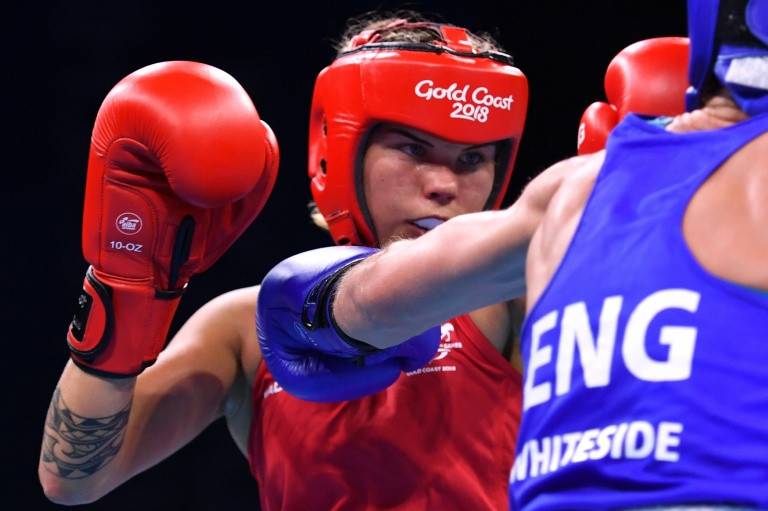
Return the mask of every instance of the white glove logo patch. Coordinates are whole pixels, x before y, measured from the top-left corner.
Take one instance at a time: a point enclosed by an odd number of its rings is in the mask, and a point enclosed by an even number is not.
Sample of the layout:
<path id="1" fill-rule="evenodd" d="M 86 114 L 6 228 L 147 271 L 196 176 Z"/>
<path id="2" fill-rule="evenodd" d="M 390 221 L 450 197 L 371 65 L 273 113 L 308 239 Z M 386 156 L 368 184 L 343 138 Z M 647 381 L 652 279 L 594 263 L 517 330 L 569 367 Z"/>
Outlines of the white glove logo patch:
<path id="1" fill-rule="evenodd" d="M 115 225 L 119 232 L 126 235 L 134 235 L 141 231 L 143 225 L 140 216 L 130 212 L 126 212 L 119 215 L 116 220 Z"/>

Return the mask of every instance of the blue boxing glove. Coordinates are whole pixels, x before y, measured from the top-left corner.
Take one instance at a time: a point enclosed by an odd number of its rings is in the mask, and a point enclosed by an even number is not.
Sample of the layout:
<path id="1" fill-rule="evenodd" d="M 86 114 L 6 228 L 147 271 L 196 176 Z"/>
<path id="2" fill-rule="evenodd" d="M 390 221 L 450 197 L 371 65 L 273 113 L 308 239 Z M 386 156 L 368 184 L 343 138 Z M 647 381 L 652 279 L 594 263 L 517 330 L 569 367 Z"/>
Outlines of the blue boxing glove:
<path id="1" fill-rule="evenodd" d="M 336 325 L 333 315 L 333 303 L 337 286 L 343 273 L 376 251 L 372 248 L 352 246 L 338 246 L 314 250 L 288 258 L 273 268 L 263 280 L 259 294 L 257 312 L 257 327 L 262 356 L 274 378 L 285 390 L 301 399 L 324 402 L 352 400 L 381 391 L 393 383 L 403 371 L 410 371 L 424 366 L 433 358 L 439 345 L 440 327 L 436 326 L 396 346 L 380 349 L 349 337 Z"/>

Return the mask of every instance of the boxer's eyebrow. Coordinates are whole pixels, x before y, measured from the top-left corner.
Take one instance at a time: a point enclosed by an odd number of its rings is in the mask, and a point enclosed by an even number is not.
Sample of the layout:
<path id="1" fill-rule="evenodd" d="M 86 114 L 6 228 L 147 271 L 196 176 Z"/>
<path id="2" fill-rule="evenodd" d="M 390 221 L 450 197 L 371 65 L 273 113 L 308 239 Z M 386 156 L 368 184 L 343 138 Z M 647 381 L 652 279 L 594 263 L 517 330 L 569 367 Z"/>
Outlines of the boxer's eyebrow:
<path id="1" fill-rule="evenodd" d="M 386 131 L 404 136 L 413 140 L 420 143 L 430 147 L 435 147 L 432 143 L 425 140 L 411 133 L 406 130 L 399 128 L 394 127 L 386 129 Z M 474 150 L 489 146 L 494 146 L 497 142 L 493 141 L 470 146 L 463 148 L 463 151 Z"/>
<path id="2" fill-rule="evenodd" d="M 494 146 L 498 143 L 496 142 L 486 142 L 488 143 L 484 143 L 476 145 L 469 146 L 463 149 L 463 151 L 474 150 L 482 148 L 489 146 Z"/>
<path id="3" fill-rule="evenodd" d="M 395 133 L 406 137 L 411 139 L 416 142 L 423 144 L 430 147 L 435 147 L 432 143 L 420 138 L 405 130 L 398 128 L 388 128 L 389 132 Z"/>

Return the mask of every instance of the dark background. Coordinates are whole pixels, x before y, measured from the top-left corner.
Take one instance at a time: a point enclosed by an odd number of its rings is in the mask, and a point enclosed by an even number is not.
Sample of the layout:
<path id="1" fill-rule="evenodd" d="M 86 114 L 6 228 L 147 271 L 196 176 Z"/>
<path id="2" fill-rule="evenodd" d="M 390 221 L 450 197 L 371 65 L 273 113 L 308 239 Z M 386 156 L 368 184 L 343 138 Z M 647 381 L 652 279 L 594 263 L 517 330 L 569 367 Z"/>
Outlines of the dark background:
<path id="1" fill-rule="evenodd" d="M 239 79 L 279 138 L 283 158 L 275 191 L 255 224 L 210 271 L 194 278 L 176 315 L 173 331 L 199 306 L 224 291 L 258 283 L 267 270 L 285 256 L 329 243 L 328 236 L 311 225 L 307 217 L 306 137 L 313 78 L 333 57 L 332 43 L 342 32 L 346 18 L 374 9 L 413 8 L 474 30 L 493 33 L 528 77 L 531 90 L 527 124 L 507 204 L 530 178 L 555 161 L 574 154 L 579 117 L 588 103 L 603 98 L 602 79 L 607 62 L 624 46 L 647 37 L 685 34 L 685 8 L 683 0 L 606 1 L 554 1 L 374 2 L 318 2 L 300 7 L 298 2 L 237 2 L 218 0 L 203 4 L 156 0 L 129 2 L 51 2 L 4 8 L 4 133 L 3 244 L 2 309 L 6 405 L 0 415 L 5 446 L 0 481 L 5 509 L 58 509 L 44 498 L 37 481 L 36 469 L 43 424 L 50 396 L 67 357 L 65 335 L 86 266 L 80 252 L 80 225 L 90 130 L 102 98 L 121 77 L 147 64 L 167 60 L 198 60 L 221 68 Z M 83 510 L 257 509 L 257 487 L 221 420 L 171 458 L 137 477 Z"/>

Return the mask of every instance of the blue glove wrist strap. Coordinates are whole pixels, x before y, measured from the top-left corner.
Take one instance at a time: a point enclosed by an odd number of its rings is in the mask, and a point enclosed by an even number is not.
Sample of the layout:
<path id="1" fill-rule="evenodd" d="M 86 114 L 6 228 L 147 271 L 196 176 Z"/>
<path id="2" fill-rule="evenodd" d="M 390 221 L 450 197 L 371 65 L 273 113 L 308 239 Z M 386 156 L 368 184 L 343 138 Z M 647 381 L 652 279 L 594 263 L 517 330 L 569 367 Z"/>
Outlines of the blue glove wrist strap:
<path id="1" fill-rule="evenodd" d="M 310 331 L 314 331 L 320 328 L 332 328 L 340 339 L 359 352 L 361 356 L 358 362 L 362 366 L 364 356 L 379 350 L 365 342 L 349 337 L 336 323 L 333 313 L 333 304 L 338 285 L 342 276 L 353 267 L 364 260 L 360 259 L 348 264 L 327 276 L 311 290 L 303 304 L 301 320 L 304 327 Z"/>

